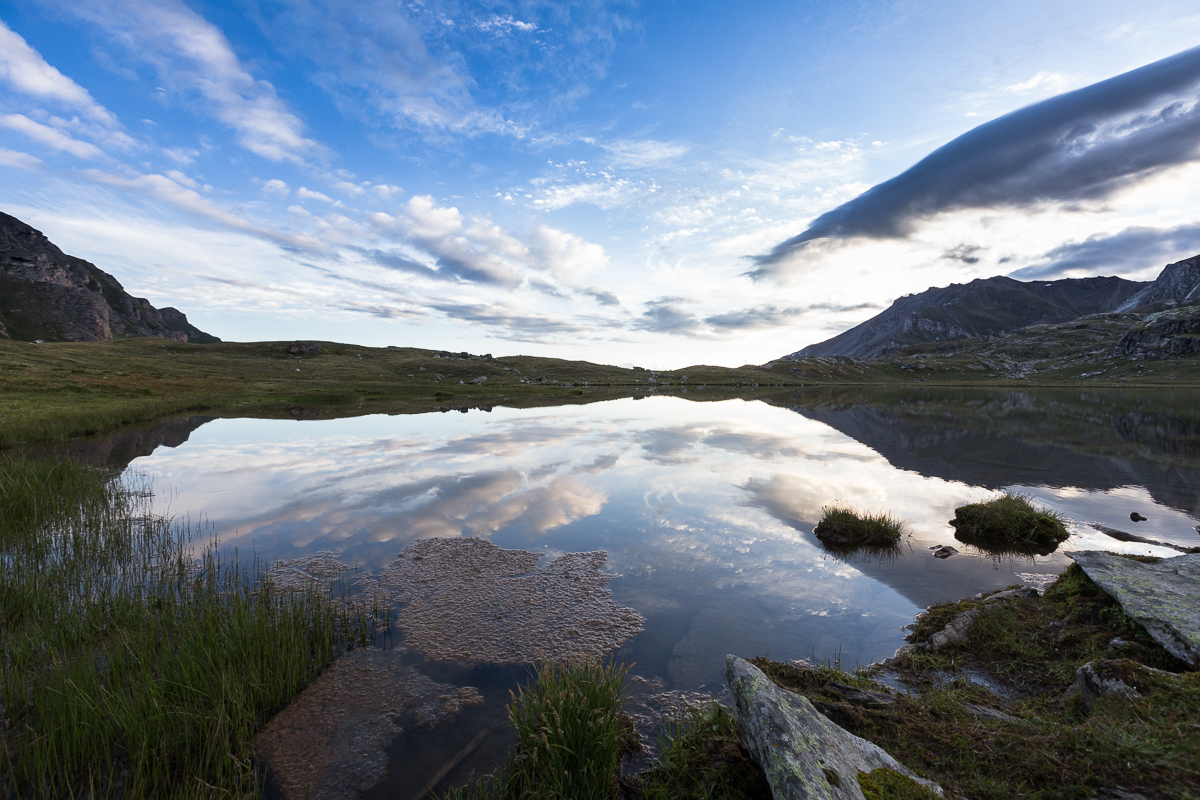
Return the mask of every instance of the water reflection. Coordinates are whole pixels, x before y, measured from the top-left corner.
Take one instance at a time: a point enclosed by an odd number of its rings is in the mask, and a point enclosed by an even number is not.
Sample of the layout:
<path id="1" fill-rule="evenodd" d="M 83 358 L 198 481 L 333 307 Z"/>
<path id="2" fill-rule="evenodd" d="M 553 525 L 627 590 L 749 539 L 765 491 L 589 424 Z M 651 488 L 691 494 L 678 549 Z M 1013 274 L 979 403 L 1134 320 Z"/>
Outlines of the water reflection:
<path id="1" fill-rule="evenodd" d="M 682 398 L 654 397 L 548 408 L 338 418 L 335 408 L 289 420 L 179 418 L 104 438 L 72 442 L 56 452 L 147 472 L 158 486 L 159 511 L 206 520 L 227 546 L 253 550 L 270 562 L 332 550 L 339 560 L 380 576 L 406 545 L 430 538 L 472 536 L 549 556 L 605 549 L 614 602 L 643 616 L 645 629 L 620 650 L 650 686 L 721 691 L 724 655 L 836 658 L 851 666 L 889 657 L 902 642 L 902 629 L 923 606 L 1057 573 L 1068 563 L 1062 552 L 998 553 L 961 545 L 948 523 L 958 505 L 990 499 L 1001 489 L 1020 491 L 1074 520 L 1074 534 L 1064 547 L 1173 555 L 1170 550 L 1110 538 L 1101 529 L 1130 531 L 1132 510 L 1148 518 L 1134 529 L 1136 535 L 1182 546 L 1200 545 L 1194 526 L 1200 505 L 1200 397 L 1193 393 L 825 390 L 790 393 L 754 401 L 690 402 Z M 485 718 L 495 731 L 444 780 L 459 781 L 471 770 L 487 772 L 504 753 L 502 698 L 522 673 L 521 667 L 423 662 L 413 664 L 432 680 L 478 687 L 487 703 L 444 723 L 436 737 L 411 727 L 391 744 L 389 778 L 371 793 L 417 792 L 455 754 L 469 748 Z M 912 535 L 888 551 L 831 549 L 812 534 L 823 507 L 835 501 L 901 518 Z M 931 556 L 938 545 L 959 545 L 962 552 L 943 560 Z M 413 760 L 429 770 L 406 769 Z"/>
<path id="2" fill-rule="evenodd" d="M 1067 549 L 1092 548 L 1171 554 L 1136 542 L 1118 542 L 1098 528 L 1128 530 L 1133 509 L 1150 518 L 1135 529 L 1140 536 L 1181 545 L 1200 544 L 1193 527 L 1200 502 L 1200 425 L 1194 393 L 852 391 L 796 392 L 759 402 L 732 400 L 705 403 L 662 397 L 535 409 L 494 408 L 491 412 L 335 418 L 333 410 L 315 421 L 185 418 L 94 442 L 73 442 L 73 452 L 111 463 L 125 459 L 155 478 L 161 511 L 206 518 L 224 542 L 275 560 L 326 550 L 379 575 L 409 542 L 436 537 L 480 536 L 504 547 L 554 554 L 607 549 L 615 601 L 644 615 L 647 629 L 625 649 L 642 674 L 680 688 L 719 686 L 723 653 L 831 657 L 862 664 L 889 655 L 901 642 L 901 628 L 921 606 L 1012 583 L 1018 574 L 1055 573 L 1067 563 L 1061 552 L 997 553 L 959 544 L 947 522 L 958 504 L 989 499 L 1001 488 L 1021 490 L 1078 522 Z M 811 534 L 822 507 L 836 500 L 903 518 L 913 535 L 894 551 L 832 550 Z M 944 561 L 932 558 L 929 547 L 956 543 L 964 551 Z"/>

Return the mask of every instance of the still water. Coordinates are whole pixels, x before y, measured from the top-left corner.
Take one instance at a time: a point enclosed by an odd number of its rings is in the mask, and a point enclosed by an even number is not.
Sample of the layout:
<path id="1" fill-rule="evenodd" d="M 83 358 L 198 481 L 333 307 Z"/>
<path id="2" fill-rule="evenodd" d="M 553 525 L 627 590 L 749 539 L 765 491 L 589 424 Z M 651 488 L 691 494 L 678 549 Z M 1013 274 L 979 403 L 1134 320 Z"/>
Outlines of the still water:
<path id="1" fill-rule="evenodd" d="M 141 433 L 128 466 L 153 478 L 160 511 L 209 525 L 224 545 L 274 561 L 328 550 L 366 574 L 380 575 L 407 544 L 432 537 L 481 537 L 503 548 L 540 552 L 544 562 L 568 552 L 606 550 L 613 600 L 645 618 L 645 628 L 618 652 L 649 685 L 662 689 L 721 693 L 724 654 L 841 660 L 849 668 L 889 657 L 903 642 L 903 627 L 926 605 L 1057 573 L 1070 563 L 1062 550 L 1093 549 L 1172 555 L 1167 548 L 1116 541 L 1093 526 L 1100 525 L 1183 546 L 1200 545 L 1200 417 L 1196 393 L 896 392 L 799 394 L 698 403 L 677 397 L 624 398 L 585 405 L 313 420 L 183 419 Z M 425 783 L 440 758 L 460 747 L 482 723 L 502 726 L 506 690 L 525 675 L 524 669 L 465 663 L 441 664 L 414 657 L 409 661 L 437 681 L 480 687 L 488 702 L 437 728 L 395 738 L 385 779 L 362 796 L 406 796 Z M 996 556 L 957 542 L 947 522 L 962 503 L 987 499 L 1003 488 L 1024 492 L 1075 522 L 1072 539 L 1048 555 Z M 837 500 L 901 517 L 912 534 L 897 556 L 830 554 L 811 533 L 824 505 Z M 442 788 L 472 770 L 486 771 L 504 750 L 501 736 L 445 777 Z M 961 551 L 945 560 L 933 559 L 930 549 L 946 543 Z M 1135 525 L 1128 516 L 1136 511 L 1148 519 Z"/>

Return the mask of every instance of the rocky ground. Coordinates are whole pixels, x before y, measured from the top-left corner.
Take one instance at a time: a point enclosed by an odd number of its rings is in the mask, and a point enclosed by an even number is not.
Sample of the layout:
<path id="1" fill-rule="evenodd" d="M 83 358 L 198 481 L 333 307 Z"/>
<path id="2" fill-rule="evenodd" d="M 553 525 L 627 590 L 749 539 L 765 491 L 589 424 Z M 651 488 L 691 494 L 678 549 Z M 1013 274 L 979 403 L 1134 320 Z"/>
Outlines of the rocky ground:
<path id="1" fill-rule="evenodd" d="M 1200 682 L 1196 601 L 1200 555 L 1165 560 L 1079 553 L 1088 571 L 1074 565 L 1043 594 L 1025 586 L 929 608 L 915 623 L 907 646 L 891 660 L 851 675 L 829 665 L 783 664 L 759 658 L 750 663 L 777 685 L 806 699 L 789 703 L 803 712 L 813 708 L 823 718 L 807 727 L 811 732 L 830 723 L 882 749 L 903 767 L 894 771 L 934 781 L 946 797 L 995 798 L 1184 798 L 1200 796 L 1200 774 L 1195 769 L 1195 754 L 1200 751 Z M 775 793 L 776 797 L 865 796 L 819 785 L 820 772 L 800 762 L 821 762 L 820 754 L 780 766 L 767 763 L 766 774 L 808 775 L 809 792 Z M 910 785 L 894 796 L 925 797 L 926 788 Z M 865 758 L 859 768 L 866 774 L 885 764 L 878 758 Z M 838 734 L 838 754 L 855 744 Z M 842 781 L 855 770 L 844 763 L 837 771 Z M 757 724 L 739 719 L 744 733 Z"/>

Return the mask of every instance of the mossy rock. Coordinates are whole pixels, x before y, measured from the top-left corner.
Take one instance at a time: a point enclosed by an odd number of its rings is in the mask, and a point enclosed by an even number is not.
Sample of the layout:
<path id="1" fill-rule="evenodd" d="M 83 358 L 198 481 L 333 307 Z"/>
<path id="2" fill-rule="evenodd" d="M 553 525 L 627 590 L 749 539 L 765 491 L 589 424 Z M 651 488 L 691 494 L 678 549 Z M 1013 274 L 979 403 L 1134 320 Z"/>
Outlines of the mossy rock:
<path id="1" fill-rule="evenodd" d="M 1070 536 L 1060 515 L 1047 509 L 1036 507 L 1026 495 L 1006 494 L 994 500 L 961 506 L 955 509 L 955 517 L 949 522 L 956 529 L 956 538 L 966 541 L 977 541 L 1016 545 L 1055 545 L 1066 540 Z"/>

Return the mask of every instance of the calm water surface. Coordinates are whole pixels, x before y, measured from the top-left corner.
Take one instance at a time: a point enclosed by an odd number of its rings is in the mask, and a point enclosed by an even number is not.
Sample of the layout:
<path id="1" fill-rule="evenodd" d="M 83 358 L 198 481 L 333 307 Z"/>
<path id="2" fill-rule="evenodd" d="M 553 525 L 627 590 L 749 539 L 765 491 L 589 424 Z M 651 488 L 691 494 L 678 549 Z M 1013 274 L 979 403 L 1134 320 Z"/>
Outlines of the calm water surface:
<path id="1" fill-rule="evenodd" d="M 606 550 L 614 599 L 645 616 L 645 630 L 621 650 L 637 674 L 667 688 L 721 692 L 724 655 L 837 658 L 850 667 L 887 658 L 903 643 L 903 628 L 922 607 L 1065 569 L 1064 549 L 1101 549 L 1170 555 L 1172 550 L 1117 542 L 1087 524 L 1095 523 L 1186 546 L 1200 545 L 1197 395 L 1177 394 L 907 393 L 892 395 L 793 395 L 762 401 L 691 402 L 677 397 L 628 398 L 577 406 L 296 421 L 243 419 L 179 422 L 161 446 L 129 463 L 155 480 L 160 511 L 209 523 L 225 545 L 274 561 L 329 549 L 369 574 L 379 574 L 405 545 L 420 538 L 473 536 L 552 557 L 565 552 Z M 957 542 L 948 523 L 956 505 L 989 498 L 1002 488 L 1021 490 L 1076 521 L 1075 534 L 1056 554 L 998 558 Z M 837 500 L 904 518 L 913 536 L 896 558 L 838 556 L 823 550 L 811 532 L 824 505 Z M 403 766 L 459 747 L 474 724 L 470 715 L 434 736 L 397 740 L 388 780 L 392 788 L 421 785 Z M 492 715 L 505 690 L 524 675 L 521 669 L 428 663 L 422 668 L 437 679 L 482 686 Z M 493 744 L 463 768 L 484 769 L 504 748 Z M 929 548 L 948 543 L 963 552 L 944 560 L 933 559 Z M 1132 510 L 1149 518 L 1134 526 Z"/>

